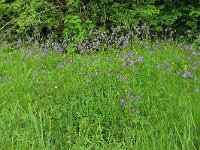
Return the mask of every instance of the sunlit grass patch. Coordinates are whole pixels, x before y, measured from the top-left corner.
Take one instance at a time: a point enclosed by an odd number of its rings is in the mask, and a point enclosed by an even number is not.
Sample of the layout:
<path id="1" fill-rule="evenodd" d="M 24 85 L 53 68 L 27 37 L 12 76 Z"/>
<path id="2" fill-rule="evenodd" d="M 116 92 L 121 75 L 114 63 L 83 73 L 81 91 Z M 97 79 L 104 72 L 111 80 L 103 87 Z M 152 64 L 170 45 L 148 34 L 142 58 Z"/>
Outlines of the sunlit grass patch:
<path id="1" fill-rule="evenodd" d="M 34 50 L 18 50 L 17 54 L 16 52 L 7 53 L 1 52 L 0 69 L 0 98 L 1 102 L 0 121 L 0 145 L 2 148 L 19 149 L 25 149 L 29 148 L 38 149 L 86 149 L 90 148 L 97 149 L 198 149 L 199 145 L 199 131 L 198 108 L 200 96 L 199 93 L 200 84 L 199 77 L 199 60 L 198 55 L 194 55 L 193 51 L 187 51 L 182 49 L 176 45 L 164 44 L 151 45 L 150 43 L 144 43 L 142 44 L 134 43 L 130 47 L 104 53 L 101 52 L 89 55 L 83 54 L 63 54 L 52 51 L 47 52 Z"/>

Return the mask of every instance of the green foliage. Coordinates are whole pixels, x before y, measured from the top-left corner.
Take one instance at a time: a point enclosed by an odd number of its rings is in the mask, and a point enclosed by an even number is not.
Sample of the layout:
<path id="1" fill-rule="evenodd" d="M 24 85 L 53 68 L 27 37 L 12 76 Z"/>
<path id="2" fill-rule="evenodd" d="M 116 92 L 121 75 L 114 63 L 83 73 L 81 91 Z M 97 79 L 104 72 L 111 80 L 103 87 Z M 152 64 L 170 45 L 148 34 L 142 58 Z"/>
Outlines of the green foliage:
<path id="1" fill-rule="evenodd" d="M 192 39 L 200 30 L 199 23 L 200 25 L 200 2 L 196 1 L 189 1 L 185 0 L 181 1 L 175 0 L 151 0 L 147 1 L 125 0 L 100 0 L 102 1 L 94 0 L 61 0 L 53 1 L 45 0 L 41 1 L 37 0 L 14 0 L 10 1 L 6 0 L 0 0 L 0 32 L 4 39 L 10 37 L 12 40 L 16 35 L 21 38 L 27 38 L 27 36 L 34 36 L 40 38 L 45 38 L 50 37 L 47 35 L 54 33 L 57 40 L 60 38 L 65 38 L 65 34 L 71 35 L 75 35 L 79 41 L 83 36 L 87 36 L 89 30 L 95 28 L 104 27 L 110 31 L 111 27 L 122 26 L 126 26 L 134 29 L 139 25 L 146 23 L 150 30 L 154 32 L 163 32 L 167 27 L 177 31 L 180 35 L 188 33 Z"/>
<path id="2" fill-rule="evenodd" d="M 193 48 L 189 51 L 184 50 L 177 45 L 167 42 L 157 42 L 153 44 L 147 42 L 136 41 L 129 47 L 92 55 L 61 55 L 56 51 L 35 47 L 30 47 L 23 50 L 23 45 L 14 52 L 5 52 L 3 47 L 0 47 L 0 121 L 0 145 L 1 149 L 21 149 L 46 150 L 69 149 L 79 150 L 84 149 L 127 150 L 150 150 L 148 149 L 169 150 L 198 150 L 200 146 L 200 111 L 199 76 L 200 70 L 191 70 L 195 66 L 199 68 L 199 56 Z M 186 71 L 191 71 L 193 77 L 189 78 L 183 78 L 182 76 Z M 138 62 L 138 56 L 143 57 L 143 62 Z M 46 57 L 41 57 L 42 53 L 46 51 Z M 131 66 L 129 62 L 136 62 Z M 126 103 L 121 102 L 122 97 Z M 141 111 L 136 113 L 135 109 Z M 122 66 L 125 63 L 129 65 Z M 158 67 L 163 65 L 162 69 Z M 141 96 L 140 100 L 137 96 Z"/>

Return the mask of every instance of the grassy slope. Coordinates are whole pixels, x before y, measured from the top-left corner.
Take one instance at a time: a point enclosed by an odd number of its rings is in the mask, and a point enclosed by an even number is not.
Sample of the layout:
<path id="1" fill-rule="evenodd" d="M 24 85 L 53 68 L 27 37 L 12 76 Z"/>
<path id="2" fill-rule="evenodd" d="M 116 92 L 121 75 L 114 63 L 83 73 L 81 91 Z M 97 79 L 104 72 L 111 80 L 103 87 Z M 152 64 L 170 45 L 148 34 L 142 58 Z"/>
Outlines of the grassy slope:
<path id="1" fill-rule="evenodd" d="M 4 53 L 2 49 L 0 52 L 0 90 L 0 148 L 5 149 L 69 149 L 145 149 L 197 149 L 200 145 L 198 112 L 200 95 L 198 91 L 195 92 L 194 88 L 200 88 L 200 72 L 191 69 L 195 66 L 199 67 L 198 55 L 196 55 L 191 51 L 184 51 L 174 45 L 165 43 L 157 45 L 150 45 L 140 46 L 136 44 L 133 46 L 122 51 L 119 50 L 115 52 L 101 53 L 90 55 L 62 55 L 54 53 L 51 57 L 48 53 L 45 58 L 41 58 L 41 53 L 35 54 L 34 50 L 29 51 L 23 53 L 21 49 L 16 53 Z M 193 78 L 182 78 L 184 70 L 191 71 Z M 123 66 L 124 62 L 135 62 L 134 65 Z M 136 62 L 139 56 L 143 57 L 143 62 Z M 126 100 L 126 105 L 121 104 L 122 97 Z M 131 51 L 135 54 L 132 58 L 128 57 Z M 157 65 L 162 65 L 164 69 L 159 70 Z M 137 96 L 141 96 L 133 102 L 130 101 Z M 132 107 L 140 111 L 132 111 Z"/>

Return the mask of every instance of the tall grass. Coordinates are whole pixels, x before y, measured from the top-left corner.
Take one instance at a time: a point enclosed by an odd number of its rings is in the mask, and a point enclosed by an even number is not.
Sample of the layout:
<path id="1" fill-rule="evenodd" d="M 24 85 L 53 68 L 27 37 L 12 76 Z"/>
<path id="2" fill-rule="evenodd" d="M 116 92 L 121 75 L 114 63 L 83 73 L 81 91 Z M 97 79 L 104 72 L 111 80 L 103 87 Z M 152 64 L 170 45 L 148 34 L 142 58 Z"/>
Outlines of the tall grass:
<path id="1" fill-rule="evenodd" d="M 194 50 L 186 50 L 175 44 L 167 42 L 160 42 L 156 44 L 134 42 L 126 48 L 119 48 L 115 50 L 88 55 L 84 54 L 65 54 L 49 50 L 45 52 L 33 47 L 29 49 L 18 48 L 13 52 L 5 52 L 5 48 L 1 48 L 0 55 L 0 146 L 1 149 L 110 149 L 138 149 L 142 150 L 155 149 L 187 149 L 185 150 L 199 149 L 200 145 L 200 119 L 199 104 L 200 96 L 199 91 L 200 85 L 199 56 L 199 52 Z"/>

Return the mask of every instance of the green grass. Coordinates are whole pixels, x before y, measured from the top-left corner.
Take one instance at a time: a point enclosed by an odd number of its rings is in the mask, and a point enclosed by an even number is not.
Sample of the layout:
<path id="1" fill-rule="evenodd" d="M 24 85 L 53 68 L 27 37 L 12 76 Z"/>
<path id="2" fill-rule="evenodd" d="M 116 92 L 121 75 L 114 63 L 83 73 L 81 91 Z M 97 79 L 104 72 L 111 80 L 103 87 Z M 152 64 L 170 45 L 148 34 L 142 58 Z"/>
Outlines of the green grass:
<path id="1" fill-rule="evenodd" d="M 156 46 L 134 44 L 126 49 L 88 55 L 68 54 L 61 54 L 53 53 L 52 57 L 49 53 L 45 58 L 41 58 L 41 53 L 33 55 L 34 51 L 27 53 L 22 49 L 18 49 L 17 52 L 6 52 L 2 47 L 0 54 L 0 149 L 72 149 L 76 150 L 81 149 L 134 149 L 143 150 L 162 149 L 169 150 L 173 149 L 194 150 L 200 148 L 200 113 L 198 109 L 200 105 L 200 93 L 194 89 L 200 87 L 200 71 L 192 70 L 193 65 L 199 67 L 199 52 L 195 51 L 187 51 L 179 48 L 174 44 L 161 43 Z M 142 62 L 137 62 L 133 65 L 123 66 L 124 62 L 136 61 L 139 56 L 144 58 Z M 193 78 L 182 78 L 183 73 L 188 71 L 192 72 Z M 129 51 L 134 53 L 133 58 L 128 58 L 123 59 L 121 55 L 124 54 L 128 57 Z M 123 97 L 126 101 L 126 105 L 120 104 Z M 158 70 L 158 65 L 163 65 L 163 70 Z M 131 99 L 138 96 L 141 96 L 131 103 Z M 140 112 L 132 111 L 133 107 Z M 171 72 L 168 67 L 170 65 Z"/>

